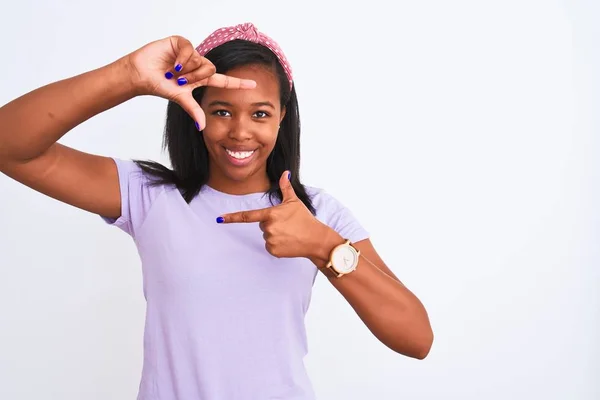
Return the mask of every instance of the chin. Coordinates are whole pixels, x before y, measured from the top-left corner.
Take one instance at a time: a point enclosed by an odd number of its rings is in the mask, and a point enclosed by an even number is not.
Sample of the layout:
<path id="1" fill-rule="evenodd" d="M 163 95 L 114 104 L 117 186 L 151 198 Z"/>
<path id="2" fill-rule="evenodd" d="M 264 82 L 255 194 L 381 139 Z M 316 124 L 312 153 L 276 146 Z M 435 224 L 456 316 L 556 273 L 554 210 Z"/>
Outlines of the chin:
<path id="1" fill-rule="evenodd" d="M 236 169 L 226 168 L 225 170 L 224 168 L 225 176 L 232 181 L 239 182 L 243 182 L 253 175 L 255 171 L 254 170 L 243 168 L 245 169 Z"/>
<path id="2" fill-rule="evenodd" d="M 245 182 L 257 174 L 261 169 L 259 160 L 257 162 L 242 167 L 238 166 L 233 166 L 229 164 L 220 164 L 220 168 L 224 176 L 230 180 L 234 182 Z"/>

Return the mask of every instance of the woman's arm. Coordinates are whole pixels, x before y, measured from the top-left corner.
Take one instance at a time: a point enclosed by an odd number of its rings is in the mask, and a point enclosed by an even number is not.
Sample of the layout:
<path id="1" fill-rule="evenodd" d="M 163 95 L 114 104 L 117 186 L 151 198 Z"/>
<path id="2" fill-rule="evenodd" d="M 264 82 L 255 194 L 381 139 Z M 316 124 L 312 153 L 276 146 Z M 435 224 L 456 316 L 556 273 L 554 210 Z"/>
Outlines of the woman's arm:
<path id="1" fill-rule="evenodd" d="M 361 254 L 358 266 L 352 273 L 338 278 L 328 276 L 329 281 L 342 294 L 371 332 L 383 343 L 391 349 L 401 354 L 418 359 L 424 359 L 428 354 L 433 342 L 433 333 L 426 310 L 418 298 L 404 285 L 400 281 L 385 264 L 374 248 L 370 240 L 366 239 L 352 244 Z M 324 227 L 325 235 L 321 245 L 310 258 L 321 271 L 329 261 L 330 253 L 336 246 L 346 241 L 339 234 L 329 227 Z"/>
<path id="2" fill-rule="evenodd" d="M 214 65 L 198 53 L 190 41 L 180 36 L 171 36 L 150 43 L 106 66 L 38 88 L 12 101 L 0 108 L 0 172 L 38 191 L 61 201 L 106 217 L 118 218 L 121 212 L 121 200 L 117 168 L 112 159 L 81 152 L 57 143 L 67 132 L 92 117 L 137 96 L 150 94 L 179 103 L 194 120 L 203 125 L 205 121 L 204 113 L 192 95 L 194 88 L 202 86 L 239 89 L 254 88 L 256 82 L 217 74 Z M 179 85 L 174 81 L 176 77 L 186 78 L 187 84 Z M 172 70 L 170 77 L 164 75 Z"/>
<path id="3" fill-rule="evenodd" d="M 116 167 L 111 159 L 82 152 L 57 143 L 65 134 L 86 120 L 133 97 L 134 92 L 127 63 L 123 59 L 98 69 L 50 84 L 32 91 L 12 101 L 0 108 L 0 172 L 37 191 L 64 202 L 102 215 L 116 217 L 120 216 L 120 192 Z"/>
<path id="4" fill-rule="evenodd" d="M 353 245 L 362 253 L 356 271 L 339 278 L 330 278 L 331 282 L 347 300 L 365 324 L 378 339 L 393 350 L 401 354 L 419 359 L 425 358 L 429 352 L 433 341 L 433 334 L 426 311 L 420 301 L 394 275 L 379 256 L 369 240 L 363 240 Z M 346 241 L 334 229 L 316 219 L 297 197 L 289 180 L 288 170 L 280 178 L 279 184 L 284 198 L 280 205 L 263 209 L 237 212 L 224 214 L 216 220 L 220 223 L 253 223 L 258 222 L 266 241 L 266 250 L 275 257 L 304 257 L 309 259 L 320 269 L 326 266 L 333 248 Z"/>

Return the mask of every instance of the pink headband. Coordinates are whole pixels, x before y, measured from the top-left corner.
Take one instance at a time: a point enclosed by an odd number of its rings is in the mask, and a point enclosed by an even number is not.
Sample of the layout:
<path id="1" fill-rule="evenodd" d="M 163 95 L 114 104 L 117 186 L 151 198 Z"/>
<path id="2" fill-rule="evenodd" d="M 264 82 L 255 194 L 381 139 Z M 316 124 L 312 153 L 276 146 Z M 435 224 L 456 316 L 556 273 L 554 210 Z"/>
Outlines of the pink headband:
<path id="1" fill-rule="evenodd" d="M 292 70 L 282 50 L 276 42 L 266 35 L 258 31 L 256 27 L 251 23 L 245 23 L 234 26 L 222 28 L 216 30 L 195 48 L 202 57 L 211 50 L 224 43 L 231 40 L 238 39 L 250 41 L 264 46 L 270 49 L 276 55 L 288 78 L 291 88 L 293 84 Z"/>

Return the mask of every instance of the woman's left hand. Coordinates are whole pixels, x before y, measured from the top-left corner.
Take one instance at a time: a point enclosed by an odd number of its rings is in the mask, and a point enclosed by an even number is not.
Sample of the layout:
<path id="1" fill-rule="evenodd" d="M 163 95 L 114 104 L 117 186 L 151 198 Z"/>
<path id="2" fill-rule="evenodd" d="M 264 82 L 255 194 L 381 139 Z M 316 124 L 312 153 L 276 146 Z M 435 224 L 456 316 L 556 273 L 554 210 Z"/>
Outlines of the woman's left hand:
<path id="1" fill-rule="evenodd" d="M 226 224 L 233 223 L 252 223 L 259 222 L 259 226 L 263 233 L 266 250 L 275 257 L 304 257 L 312 259 L 319 256 L 324 236 L 330 236 L 332 229 L 318 220 L 297 196 L 289 179 L 289 172 L 285 171 L 281 177 L 279 183 L 283 196 L 281 204 L 268 208 L 225 214 L 217 218 L 217 222 Z"/>

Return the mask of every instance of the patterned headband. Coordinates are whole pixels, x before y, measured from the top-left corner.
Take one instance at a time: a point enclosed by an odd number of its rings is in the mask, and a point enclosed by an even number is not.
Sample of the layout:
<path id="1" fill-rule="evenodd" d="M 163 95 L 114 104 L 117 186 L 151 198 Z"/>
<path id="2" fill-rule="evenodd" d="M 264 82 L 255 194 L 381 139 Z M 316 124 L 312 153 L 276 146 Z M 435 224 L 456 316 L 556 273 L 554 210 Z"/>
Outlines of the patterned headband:
<path id="1" fill-rule="evenodd" d="M 264 46 L 268 48 L 275 54 L 283 68 L 288 78 L 291 89 L 293 85 L 293 81 L 292 70 L 282 50 L 276 42 L 266 35 L 258 31 L 256 27 L 251 23 L 245 23 L 234 26 L 222 28 L 216 30 L 195 48 L 202 57 L 216 47 L 228 41 L 239 39 L 253 42 Z"/>

